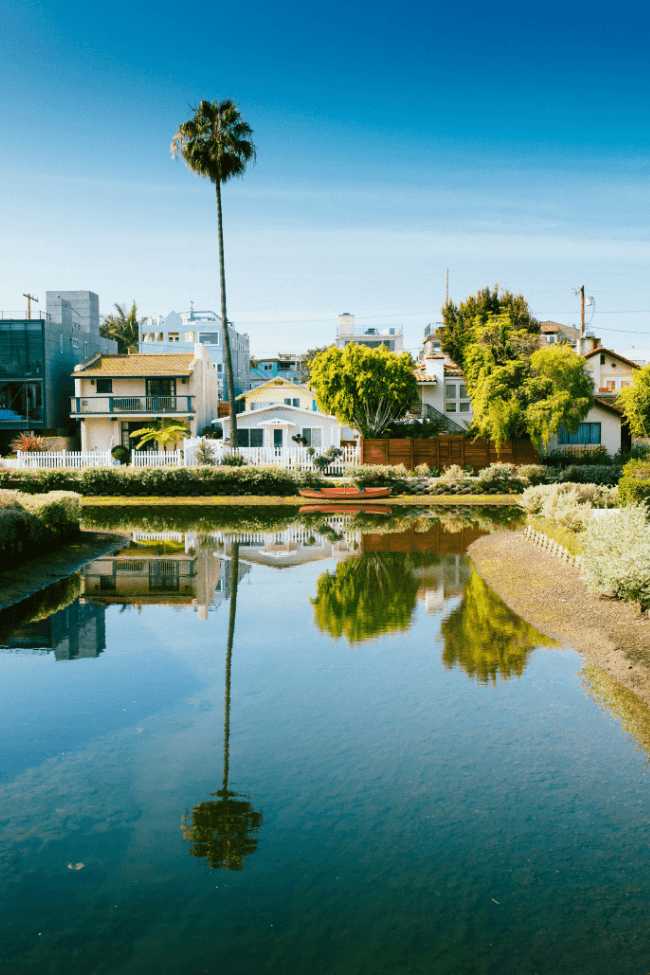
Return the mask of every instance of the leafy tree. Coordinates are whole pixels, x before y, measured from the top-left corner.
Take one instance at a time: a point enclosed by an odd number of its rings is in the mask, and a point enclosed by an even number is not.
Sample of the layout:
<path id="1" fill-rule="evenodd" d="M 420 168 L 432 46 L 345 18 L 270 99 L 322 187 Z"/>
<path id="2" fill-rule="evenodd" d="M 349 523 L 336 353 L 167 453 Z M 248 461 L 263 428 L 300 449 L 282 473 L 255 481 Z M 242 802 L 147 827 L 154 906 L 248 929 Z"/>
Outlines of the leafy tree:
<path id="1" fill-rule="evenodd" d="M 139 437 L 139 441 L 136 448 L 139 449 L 146 443 L 156 442 L 161 445 L 166 449 L 167 445 L 173 444 L 190 436 L 191 434 L 190 429 L 184 424 L 169 420 L 164 420 L 130 433 L 131 438 Z"/>
<path id="2" fill-rule="evenodd" d="M 221 184 L 235 177 L 243 178 L 248 162 L 256 160 L 256 148 L 251 139 L 253 132 L 250 126 L 244 122 L 231 99 L 219 101 L 201 101 L 192 118 L 180 126 L 171 144 L 171 150 L 174 157 L 180 154 L 189 169 L 214 183 L 216 189 L 220 275 L 222 329 L 226 364 L 226 372 L 230 412 L 230 444 L 235 449 L 238 444 L 234 381 L 227 314 L 221 190 Z"/>
<path id="3" fill-rule="evenodd" d="M 499 287 L 496 283 L 492 290 L 487 286 L 470 296 L 458 306 L 449 301 L 442 309 L 442 315 L 444 328 L 439 330 L 442 351 L 464 371 L 466 367 L 465 358 L 466 348 L 471 341 L 473 329 L 476 323 L 485 324 L 495 316 L 508 315 L 514 329 L 538 335 L 540 330 L 540 324 L 531 314 L 527 302 L 521 294 L 515 296 L 508 290 L 499 293 Z"/>
<path id="4" fill-rule="evenodd" d="M 114 306 L 117 313 L 106 316 L 100 328 L 100 336 L 118 342 L 118 353 L 137 352 L 139 348 L 140 330 L 146 319 L 138 320 L 136 304 L 134 300 L 129 312 L 122 306 L 116 303 Z"/>
<path id="5" fill-rule="evenodd" d="M 557 646 L 556 642 L 542 634 L 508 608 L 474 570 L 466 585 L 460 606 L 441 621 L 441 633 L 445 642 L 442 660 L 444 667 L 450 670 L 457 666 L 462 667 L 468 676 L 484 684 L 491 682 L 494 686 L 499 678 L 506 680 L 513 676 L 520 677 L 524 671 L 529 653 L 538 646 Z"/>
<path id="6" fill-rule="evenodd" d="M 630 386 L 622 389 L 616 402 L 623 410 L 632 434 L 637 437 L 646 438 L 650 436 L 650 364 L 635 372 Z"/>
<path id="7" fill-rule="evenodd" d="M 191 843 L 190 855 L 199 858 L 205 858 L 211 868 L 238 871 L 243 868 L 245 857 L 254 853 L 257 847 L 259 829 L 263 824 L 262 814 L 255 811 L 247 796 L 228 790 L 232 650 L 233 649 L 239 576 L 239 543 L 234 542 L 231 561 L 232 579 L 226 661 L 224 744 L 224 764 L 222 788 L 211 795 L 217 796 L 217 800 L 207 800 L 199 803 L 192 809 L 189 825 L 187 812 L 182 818 L 182 829 L 184 837 Z"/>
<path id="8" fill-rule="evenodd" d="M 478 319 L 470 333 L 465 350 L 465 377 L 474 412 L 473 428 L 478 434 L 494 440 L 498 445 L 507 439 L 528 436 L 537 446 L 541 442 L 546 444 L 561 424 L 574 432 L 593 404 L 593 384 L 584 360 L 566 344 L 541 348 L 535 335 L 523 329 L 515 328 L 507 315 L 500 315 L 484 324 Z"/>
<path id="9" fill-rule="evenodd" d="M 322 353 L 326 352 L 331 346 L 325 346 L 310 349 L 302 356 L 298 365 L 298 370 L 300 374 L 300 378 L 304 381 L 308 381 L 310 378 L 312 365 L 315 359 Z"/>
<path id="10" fill-rule="evenodd" d="M 364 556 L 339 563 L 334 573 L 325 572 L 317 579 L 317 597 L 313 600 L 315 625 L 336 639 L 344 635 L 351 644 L 376 637 L 382 633 L 408 630 L 417 601 L 418 582 L 411 571 L 405 554 L 365 554 Z"/>
<path id="11" fill-rule="evenodd" d="M 311 366 L 310 385 L 322 410 L 335 416 L 341 423 L 355 428 L 365 437 L 379 437 L 389 423 L 402 417 L 418 402 L 419 394 L 411 357 L 407 352 L 398 355 L 382 347 L 375 349 L 351 343 L 342 350 L 331 346 L 316 356 Z"/>

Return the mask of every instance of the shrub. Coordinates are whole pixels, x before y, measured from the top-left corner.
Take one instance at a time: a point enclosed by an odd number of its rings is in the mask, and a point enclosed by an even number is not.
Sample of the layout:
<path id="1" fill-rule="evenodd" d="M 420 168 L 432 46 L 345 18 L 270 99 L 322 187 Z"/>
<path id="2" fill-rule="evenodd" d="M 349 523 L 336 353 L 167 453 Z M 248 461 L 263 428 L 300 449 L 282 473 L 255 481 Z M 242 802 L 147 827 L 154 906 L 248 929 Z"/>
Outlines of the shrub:
<path id="1" fill-rule="evenodd" d="M 641 503 L 646 504 L 650 503 L 650 462 L 642 460 L 631 460 L 624 466 L 619 486 L 620 505 L 629 505 Z"/>
<path id="2" fill-rule="evenodd" d="M 650 536 L 645 505 L 630 504 L 610 518 L 593 522 L 585 532 L 583 548 L 583 565 L 587 586 L 592 592 L 601 593 L 611 592 L 616 598 L 638 601 L 643 609 L 650 607 Z"/>
<path id="3" fill-rule="evenodd" d="M 221 459 L 221 466 L 228 467 L 242 467 L 247 466 L 247 462 L 244 456 L 233 451 L 232 453 L 223 455 Z"/>
<path id="4" fill-rule="evenodd" d="M 17 492 L 0 491 L 0 555 L 7 557 L 27 556 L 51 548 L 67 538 L 78 533 L 81 510 L 81 501 L 78 495 L 65 492 L 56 492 L 46 495 L 24 495 Z"/>
<path id="5" fill-rule="evenodd" d="M 570 465 L 560 472 L 559 476 L 559 480 L 567 482 L 580 483 L 585 483 L 609 485 L 617 485 L 622 472 L 620 467 L 615 465 L 580 465 Z"/>
<path id="6" fill-rule="evenodd" d="M 537 515 L 544 513 L 545 517 L 553 518 L 552 512 L 557 508 L 564 508 L 572 504 L 581 505 L 599 509 L 616 507 L 618 503 L 618 490 L 612 487 L 590 484 L 582 485 L 578 484 L 556 483 L 557 484 L 531 486 L 525 489 L 519 500 L 520 505 L 530 514 Z"/>
<path id="7" fill-rule="evenodd" d="M 440 475 L 440 479 L 444 481 L 449 481 L 464 478 L 464 470 L 459 464 L 452 464 L 444 469 L 442 474 Z"/>
<path id="8" fill-rule="evenodd" d="M 14 453 L 18 451 L 27 452 L 44 452 L 46 449 L 44 438 L 40 436 L 21 433 L 10 443 L 10 448 Z"/>
<path id="9" fill-rule="evenodd" d="M 529 482 L 530 485 L 536 485 L 546 483 L 549 473 L 546 466 L 539 464 L 532 464 L 528 465 L 522 465 L 517 468 L 517 473 L 519 477 Z"/>
<path id="10" fill-rule="evenodd" d="M 431 468 L 425 462 L 416 466 L 415 471 L 416 475 L 420 477 L 428 477 L 435 476 Z M 437 468 L 436 471 L 437 474 Z"/>
<path id="11" fill-rule="evenodd" d="M 408 473 L 404 465 L 378 465 L 364 464 L 362 465 L 351 465 L 345 468 L 343 472 L 345 475 L 353 478 L 357 484 L 365 486 L 382 486 L 387 483 L 391 483 L 408 478 Z"/>
<path id="12" fill-rule="evenodd" d="M 130 462 L 131 454 L 130 450 L 119 443 L 111 449 L 111 456 L 116 460 L 123 464 L 127 464 Z"/>
<path id="13" fill-rule="evenodd" d="M 196 455 L 196 462 L 198 466 L 214 466 L 215 460 L 209 447 L 202 439 L 202 441 L 197 450 Z"/>

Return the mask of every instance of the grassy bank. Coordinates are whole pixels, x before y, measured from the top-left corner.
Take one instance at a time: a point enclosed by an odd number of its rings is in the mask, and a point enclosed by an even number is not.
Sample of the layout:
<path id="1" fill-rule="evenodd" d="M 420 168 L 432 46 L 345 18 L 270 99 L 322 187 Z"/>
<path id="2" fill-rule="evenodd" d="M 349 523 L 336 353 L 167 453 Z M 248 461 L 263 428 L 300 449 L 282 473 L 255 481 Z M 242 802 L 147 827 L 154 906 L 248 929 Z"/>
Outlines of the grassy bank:
<path id="1" fill-rule="evenodd" d="M 192 496 L 164 497 L 154 496 L 126 496 L 118 498 L 114 496 L 102 496 L 84 497 L 81 502 L 84 509 L 94 507 L 123 505 L 137 507 L 189 505 L 197 507 L 230 506 L 246 507 L 283 505 L 302 506 L 327 506 L 335 507 L 345 505 L 351 508 L 367 505 L 424 505 L 434 507 L 440 505 L 504 505 L 513 506 L 516 502 L 512 495 L 486 495 L 467 496 L 446 495 L 408 495 L 368 500 L 333 499 L 329 500 L 311 500 L 296 496 Z"/>

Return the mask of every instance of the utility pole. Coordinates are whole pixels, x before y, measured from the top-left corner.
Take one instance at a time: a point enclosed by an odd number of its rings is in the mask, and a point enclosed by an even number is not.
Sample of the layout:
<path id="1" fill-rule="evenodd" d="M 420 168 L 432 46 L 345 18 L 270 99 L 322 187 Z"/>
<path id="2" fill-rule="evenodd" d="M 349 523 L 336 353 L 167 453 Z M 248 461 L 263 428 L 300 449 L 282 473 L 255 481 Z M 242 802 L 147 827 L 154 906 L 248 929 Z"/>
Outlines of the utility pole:
<path id="1" fill-rule="evenodd" d="M 29 321 L 31 318 L 31 302 L 32 300 L 38 303 L 39 299 L 36 298 L 29 293 L 23 293 L 23 296 L 27 298 L 27 317 Z"/>
<path id="2" fill-rule="evenodd" d="M 585 339 L 585 295 L 584 284 L 579 289 L 581 297 L 581 339 Z"/>

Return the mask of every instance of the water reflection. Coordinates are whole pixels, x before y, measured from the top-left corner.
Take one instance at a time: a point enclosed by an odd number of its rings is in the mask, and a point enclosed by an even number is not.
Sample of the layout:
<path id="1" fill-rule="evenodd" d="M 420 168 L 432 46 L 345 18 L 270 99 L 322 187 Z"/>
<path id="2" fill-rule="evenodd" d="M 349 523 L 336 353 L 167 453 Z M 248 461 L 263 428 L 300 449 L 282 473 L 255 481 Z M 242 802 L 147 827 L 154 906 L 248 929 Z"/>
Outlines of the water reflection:
<path id="1" fill-rule="evenodd" d="M 489 587 L 473 568 L 469 580 L 465 585 L 461 602 L 441 623 L 441 632 L 444 639 L 443 663 L 447 670 L 459 666 L 472 678 L 483 684 L 491 683 L 496 686 L 497 677 L 506 680 L 513 676 L 520 677 L 525 669 L 528 656 L 532 650 L 539 646 L 557 646 L 557 642 L 542 634 L 520 617 L 516 616 Z"/>
<path id="2" fill-rule="evenodd" d="M 208 800 L 198 803 L 192 810 L 189 823 L 187 812 L 182 818 L 182 829 L 184 837 L 191 843 L 190 855 L 205 859 L 211 868 L 237 871 L 243 868 L 245 857 L 254 853 L 257 847 L 259 829 L 263 823 L 262 813 L 254 810 L 248 796 L 228 790 L 232 651 L 234 638 L 239 572 L 239 543 L 233 542 L 232 547 L 232 574 L 233 584 L 230 602 L 226 663 L 224 741 L 224 764 L 222 788 L 211 795 L 217 796 L 217 800 Z"/>
<path id="3" fill-rule="evenodd" d="M 635 694 L 593 663 L 588 663 L 581 670 L 582 683 L 587 697 L 590 697 L 599 704 L 604 715 L 609 714 L 621 720 L 622 729 L 629 734 L 628 740 L 636 742 L 636 749 L 643 749 L 647 756 L 646 766 L 650 761 L 650 708 Z"/>

